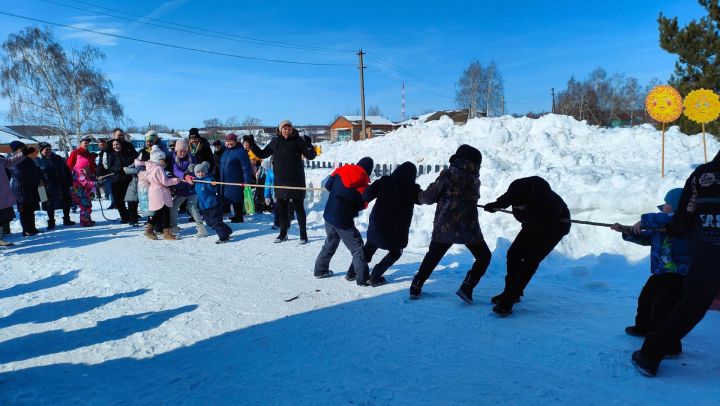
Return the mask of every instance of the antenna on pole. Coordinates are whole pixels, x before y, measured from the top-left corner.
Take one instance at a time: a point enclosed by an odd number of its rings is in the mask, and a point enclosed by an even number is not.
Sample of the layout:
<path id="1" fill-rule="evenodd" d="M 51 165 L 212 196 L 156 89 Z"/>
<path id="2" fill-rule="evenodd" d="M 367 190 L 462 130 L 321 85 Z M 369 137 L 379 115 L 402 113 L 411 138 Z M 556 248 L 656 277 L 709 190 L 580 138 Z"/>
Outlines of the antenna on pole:
<path id="1" fill-rule="evenodd" d="M 401 121 L 404 121 L 406 118 L 405 99 L 405 91 L 404 80 L 402 83 L 402 93 L 401 112 Z"/>

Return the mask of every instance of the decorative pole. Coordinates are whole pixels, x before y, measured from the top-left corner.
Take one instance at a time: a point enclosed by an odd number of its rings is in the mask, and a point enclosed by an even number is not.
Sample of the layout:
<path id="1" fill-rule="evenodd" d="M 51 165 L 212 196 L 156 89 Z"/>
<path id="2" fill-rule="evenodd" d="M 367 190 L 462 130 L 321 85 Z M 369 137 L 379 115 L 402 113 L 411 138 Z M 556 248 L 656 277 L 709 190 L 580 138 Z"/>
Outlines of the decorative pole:
<path id="1" fill-rule="evenodd" d="M 704 158 L 707 164 L 707 151 L 705 131 L 705 124 L 717 119 L 720 114 L 720 96 L 712 91 L 707 89 L 699 89 L 691 92 L 686 96 L 683 104 L 685 108 L 684 113 L 687 118 L 693 121 L 701 124 L 703 138 Z"/>
<path id="2" fill-rule="evenodd" d="M 673 87 L 666 85 L 660 85 L 653 88 L 648 94 L 645 102 L 647 111 L 652 118 L 658 122 L 662 123 L 662 153 L 661 174 L 663 178 L 665 174 L 664 165 L 665 124 L 672 122 L 678 119 L 682 113 L 682 99 L 679 93 Z"/>

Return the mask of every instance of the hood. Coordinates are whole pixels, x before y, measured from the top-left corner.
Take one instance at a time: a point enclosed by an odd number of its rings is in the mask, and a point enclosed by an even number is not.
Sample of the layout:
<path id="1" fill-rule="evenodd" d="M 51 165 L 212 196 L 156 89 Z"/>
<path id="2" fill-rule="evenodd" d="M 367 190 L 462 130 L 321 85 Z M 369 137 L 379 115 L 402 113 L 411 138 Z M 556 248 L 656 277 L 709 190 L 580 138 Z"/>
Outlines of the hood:
<path id="1" fill-rule="evenodd" d="M 346 165 L 336 169 L 333 173 L 339 176 L 346 188 L 351 188 L 355 189 L 364 188 L 369 184 L 369 177 L 363 168 L 358 165 Z"/>
<path id="2" fill-rule="evenodd" d="M 417 167 L 411 162 L 407 161 L 402 164 L 394 170 L 390 176 L 395 182 L 400 183 L 409 183 L 414 184 L 416 179 L 417 173 Z"/>

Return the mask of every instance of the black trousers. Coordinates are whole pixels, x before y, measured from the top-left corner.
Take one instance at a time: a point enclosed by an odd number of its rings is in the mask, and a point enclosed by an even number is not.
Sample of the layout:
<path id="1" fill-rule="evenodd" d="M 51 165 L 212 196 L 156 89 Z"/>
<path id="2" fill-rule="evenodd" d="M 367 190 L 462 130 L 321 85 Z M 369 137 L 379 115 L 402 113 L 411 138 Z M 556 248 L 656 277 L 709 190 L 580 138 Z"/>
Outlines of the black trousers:
<path id="1" fill-rule="evenodd" d="M 170 228 L 170 209 L 168 206 L 164 206 L 160 209 L 155 211 L 152 217 L 150 217 L 149 222 L 151 224 L 155 227 L 156 230 L 159 229 L 165 230 Z"/>
<path id="2" fill-rule="evenodd" d="M 138 208 L 139 202 L 137 201 L 131 201 L 127 202 L 127 217 L 128 223 L 133 224 L 137 224 L 139 220 Z"/>
<path id="3" fill-rule="evenodd" d="M 126 206 L 125 197 L 129 184 L 125 182 L 116 182 L 111 183 L 112 196 L 112 200 L 116 207 L 119 213 L 121 220 L 125 221 L 129 221 L 128 210 Z"/>
<path id="4" fill-rule="evenodd" d="M 421 288 L 447 251 L 454 244 L 431 241 L 429 248 L 412 283 L 416 288 Z M 464 283 L 468 284 L 470 288 L 474 288 L 485 273 L 490 262 L 491 257 L 491 253 L 485 241 L 481 240 L 478 244 L 465 244 L 476 260 L 467 274 Z"/>
<path id="5" fill-rule="evenodd" d="M 565 228 L 551 234 L 542 233 L 534 230 L 523 228 L 518 234 L 507 252 L 507 273 L 505 279 L 505 289 L 499 303 L 505 307 L 512 308 L 513 304 L 522 296 L 526 287 L 538 268 L 542 260 L 548 255 L 567 233 Z"/>
<path id="6" fill-rule="evenodd" d="M 54 224 L 55 219 L 54 212 L 55 214 L 55 210 L 46 210 L 46 211 L 48 218 L 48 222 L 53 222 Z M 63 213 L 63 219 L 69 219 L 70 208 L 69 204 L 68 206 L 62 209 Z"/>
<path id="7" fill-rule="evenodd" d="M 377 264 L 375 266 L 370 274 L 370 279 L 376 280 L 383 276 L 384 272 L 400 258 L 402 254 L 402 249 L 389 250 L 388 254 Z M 366 242 L 363 247 L 363 251 L 364 259 L 367 264 L 371 262 L 374 255 L 379 248 L 370 243 Z M 353 264 L 351 264 L 348 269 L 347 274 L 352 276 L 356 275 Z"/>
<path id="8" fill-rule="evenodd" d="M 635 325 L 638 329 L 647 332 L 657 330 L 667 318 L 676 304 L 682 299 L 685 275 L 669 274 L 655 274 L 650 276 L 643 288 L 638 298 L 638 304 Z"/>
<path id="9" fill-rule="evenodd" d="M 692 258 L 685 281 L 682 298 L 672 310 L 669 315 L 656 331 L 647 336 L 641 349 L 643 355 L 658 362 L 680 341 L 703 319 L 707 311 L 720 290 L 720 259 L 711 257 L 717 257 L 720 247 L 712 244 L 703 244 L 704 247 L 692 247 L 697 251 L 705 251 L 707 258 Z"/>
<path id="10" fill-rule="evenodd" d="M 34 212 L 37 207 L 37 203 L 29 204 L 25 204 L 17 203 L 17 210 L 18 208 L 20 222 L 24 233 L 31 232 L 37 232 L 35 221 L 35 212 Z"/>
<path id="11" fill-rule="evenodd" d="M 278 214 L 281 231 L 288 231 L 290 224 L 290 213 L 288 205 L 294 210 L 300 231 L 300 239 L 307 239 L 306 220 L 306 214 L 304 206 L 304 199 L 291 198 L 289 199 L 277 199 L 276 205 Z"/>

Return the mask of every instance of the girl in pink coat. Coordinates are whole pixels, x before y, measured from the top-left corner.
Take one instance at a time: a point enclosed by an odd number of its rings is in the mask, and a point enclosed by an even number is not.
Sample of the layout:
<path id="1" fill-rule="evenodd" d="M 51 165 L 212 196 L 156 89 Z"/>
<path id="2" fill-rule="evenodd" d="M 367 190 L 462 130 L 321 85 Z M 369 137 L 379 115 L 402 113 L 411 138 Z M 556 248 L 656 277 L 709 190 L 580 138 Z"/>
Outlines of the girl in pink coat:
<path id="1" fill-rule="evenodd" d="M 163 237 L 167 240 L 177 240 L 177 238 L 172 232 L 170 226 L 170 211 L 173 206 L 173 201 L 171 192 L 169 188 L 171 186 L 177 185 L 181 180 L 177 178 L 170 178 L 166 175 L 164 170 L 165 164 L 165 154 L 158 146 L 153 146 L 150 154 L 150 158 L 146 167 L 146 172 L 145 179 L 149 185 L 148 190 L 149 210 L 153 213 L 145 229 L 144 235 L 150 239 L 157 240 L 157 236 L 154 232 L 154 226 L 160 226 L 163 230 Z"/>

